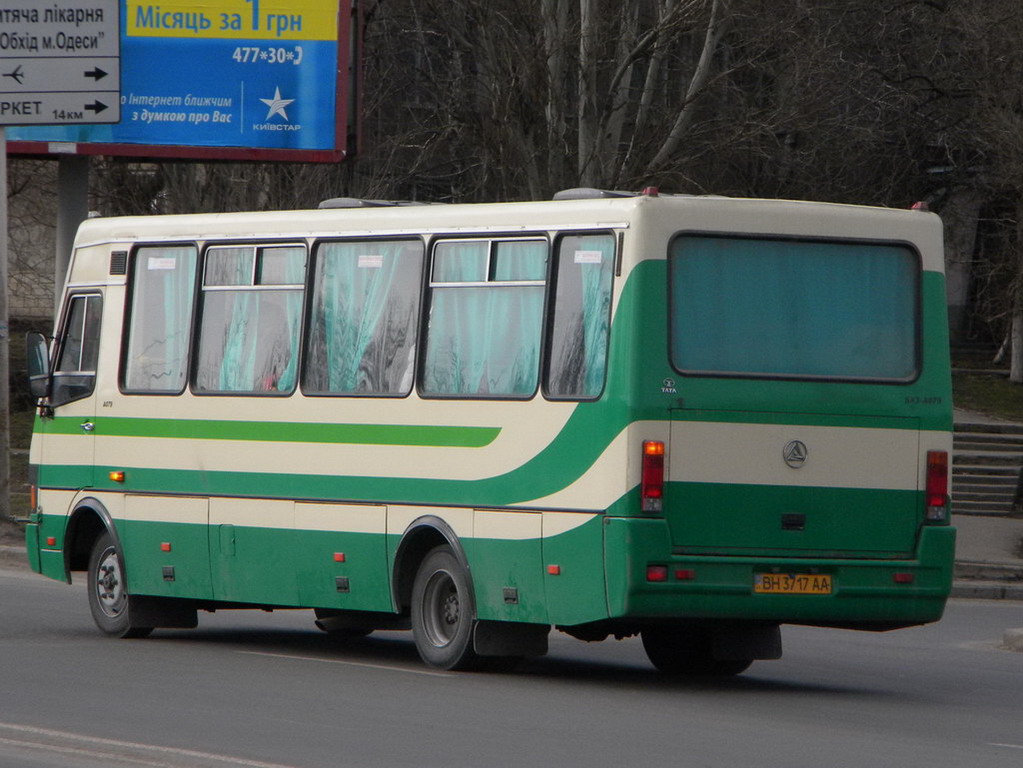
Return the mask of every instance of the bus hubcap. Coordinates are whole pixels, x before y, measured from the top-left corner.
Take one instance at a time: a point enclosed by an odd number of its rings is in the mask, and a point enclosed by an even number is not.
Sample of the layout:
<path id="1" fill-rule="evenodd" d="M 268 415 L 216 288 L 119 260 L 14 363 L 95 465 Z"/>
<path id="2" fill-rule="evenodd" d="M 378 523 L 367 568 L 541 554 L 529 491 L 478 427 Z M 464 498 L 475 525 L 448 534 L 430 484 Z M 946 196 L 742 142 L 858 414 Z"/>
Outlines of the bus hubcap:
<path id="1" fill-rule="evenodd" d="M 450 574 L 445 571 L 438 571 L 432 575 L 427 585 L 424 596 L 424 622 L 426 631 L 430 641 L 434 646 L 441 647 L 448 645 L 457 633 L 460 614 L 459 595 L 454 581 Z"/>
<path id="2" fill-rule="evenodd" d="M 117 616 L 123 609 L 124 594 L 119 562 L 115 551 L 111 549 L 104 553 L 97 568 L 97 580 L 96 591 L 99 605 L 105 614 L 112 617 Z"/>

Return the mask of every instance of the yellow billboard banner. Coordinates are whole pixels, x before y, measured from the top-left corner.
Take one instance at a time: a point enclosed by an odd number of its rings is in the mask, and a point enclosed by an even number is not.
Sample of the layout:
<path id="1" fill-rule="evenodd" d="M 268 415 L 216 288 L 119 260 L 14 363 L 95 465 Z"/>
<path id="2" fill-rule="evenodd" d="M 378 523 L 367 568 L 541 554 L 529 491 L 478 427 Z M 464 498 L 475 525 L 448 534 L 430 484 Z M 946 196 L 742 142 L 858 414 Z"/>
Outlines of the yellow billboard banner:
<path id="1" fill-rule="evenodd" d="M 126 37 L 271 40 L 337 40 L 339 0 L 169 0 L 162 2 L 141 2 L 137 0 L 126 0 Z"/>

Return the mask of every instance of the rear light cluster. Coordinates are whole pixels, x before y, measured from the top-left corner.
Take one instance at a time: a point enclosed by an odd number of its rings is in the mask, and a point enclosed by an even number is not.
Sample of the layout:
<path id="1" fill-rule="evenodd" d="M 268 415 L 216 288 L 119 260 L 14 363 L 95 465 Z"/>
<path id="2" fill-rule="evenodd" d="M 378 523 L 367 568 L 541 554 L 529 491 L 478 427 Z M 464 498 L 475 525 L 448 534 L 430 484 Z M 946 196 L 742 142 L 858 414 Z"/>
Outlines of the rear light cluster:
<path id="1" fill-rule="evenodd" d="M 926 482 L 925 486 L 926 508 L 925 517 L 927 522 L 938 523 L 948 522 L 949 501 L 948 490 L 948 451 L 927 451 Z"/>
<path id="2" fill-rule="evenodd" d="M 695 579 L 696 575 L 695 570 L 687 568 L 669 568 L 669 566 L 662 564 L 648 564 L 646 571 L 646 580 L 649 582 L 667 582 L 672 575 L 675 580 L 685 581 Z"/>
<path id="3" fill-rule="evenodd" d="M 645 441 L 642 446 L 641 485 L 641 508 L 643 512 L 659 513 L 663 511 L 664 463 L 665 445 L 662 441 Z"/>

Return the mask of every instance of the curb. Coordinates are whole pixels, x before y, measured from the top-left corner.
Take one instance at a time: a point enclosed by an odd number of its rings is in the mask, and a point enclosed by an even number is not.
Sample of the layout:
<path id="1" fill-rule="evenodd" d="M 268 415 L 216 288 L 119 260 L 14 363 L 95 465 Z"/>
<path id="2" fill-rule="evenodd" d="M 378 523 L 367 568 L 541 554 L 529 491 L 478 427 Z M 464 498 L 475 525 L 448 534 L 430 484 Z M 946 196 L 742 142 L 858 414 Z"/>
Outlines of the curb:
<path id="1" fill-rule="evenodd" d="M 958 580 L 953 583 L 950 597 L 956 598 L 1000 600 L 1018 600 L 1023 601 L 1023 584 L 1001 581 L 964 581 Z M 1021 637 L 1021 646 L 1023 646 L 1023 637 Z"/>
<path id="2" fill-rule="evenodd" d="M 962 580 L 969 581 L 973 580 L 986 581 L 1003 581 L 1011 583 L 1023 584 L 1023 564 L 1015 563 L 1001 563 L 978 561 L 957 560 L 954 565 L 954 577 L 957 582 Z"/>

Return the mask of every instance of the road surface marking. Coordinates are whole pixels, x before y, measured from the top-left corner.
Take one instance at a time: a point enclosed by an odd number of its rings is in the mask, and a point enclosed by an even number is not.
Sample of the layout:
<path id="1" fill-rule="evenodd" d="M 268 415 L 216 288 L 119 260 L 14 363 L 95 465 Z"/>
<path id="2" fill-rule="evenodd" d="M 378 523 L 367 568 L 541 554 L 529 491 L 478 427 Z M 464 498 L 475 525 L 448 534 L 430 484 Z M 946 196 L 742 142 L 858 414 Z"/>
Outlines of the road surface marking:
<path id="1" fill-rule="evenodd" d="M 241 766 L 245 768 L 295 768 L 290 766 L 191 750 L 94 737 L 76 733 L 37 727 L 0 722 L 0 732 L 8 732 L 22 739 L 0 738 L 0 742 L 26 748 L 32 748 L 61 753 L 77 753 L 104 759 L 113 759 L 133 765 L 142 765 L 154 768 L 175 768 L 186 765 L 194 765 L 197 759 L 211 765 Z M 133 751 L 149 757 L 140 759 L 139 755 L 125 755 L 82 746 L 92 745 L 122 752 Z M 186 757 L 190 762 L 183 762 Z"/>
<path id="2" fill-rule="evenodd" d="M 330 659 L 296 655 L 269 653 L 265 652 L 239 651 L 243 654 L 286 659 L 347 665 L 366 668 L 400 672 L 419 675 L 450 678 L 452 673 L 438 672 L 387 665 L 356 662 L 336 659 Z"/>

